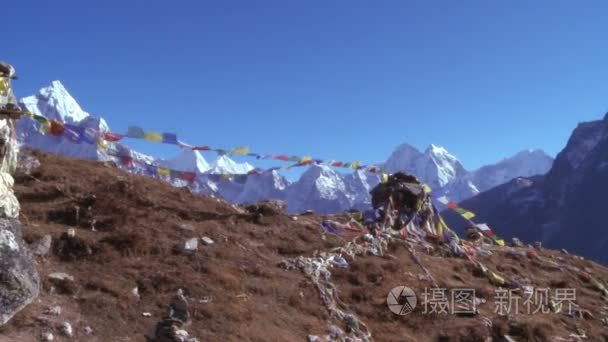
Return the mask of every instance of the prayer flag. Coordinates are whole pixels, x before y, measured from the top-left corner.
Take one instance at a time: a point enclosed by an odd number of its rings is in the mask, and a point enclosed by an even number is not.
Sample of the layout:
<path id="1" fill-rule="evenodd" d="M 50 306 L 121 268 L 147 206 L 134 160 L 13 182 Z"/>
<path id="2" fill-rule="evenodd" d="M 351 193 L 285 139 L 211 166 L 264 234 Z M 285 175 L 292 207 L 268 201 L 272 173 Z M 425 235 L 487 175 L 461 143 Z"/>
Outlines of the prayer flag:
<path id="1" fill-rule="evenodd" d="M 232 154 L 243 155 L 247 155 L 249 152 L 249 148 L 245 146 L 241 146 L 243 147 L 238 147 L 234 148 L 229 152 Z"/>
<path id="2" fill-rule="evenodd" d="M 59 121 L 52 120 L 51 122 L 49 131 L 52 135 L 56 136 L 60 136 L 62 135 L 64 131 L 64 127 L 62 123 L 58 122 Z"/>
<path id="3" fill-rule="evenodd" d="M 162 133 L 162 142 L 168 144 L 175 144 L 177 145 L 178 143 L 176 134 L 170 133 Z"/>
<path id="4" fill-rule="evenodd" d="M 145 137 L 145 133 L 144 131 L 141 127 L 135 126 L 130 126 L 128 129 L 126 136 L 128 137 L 142 139 Z"/>
<path id="5" fill-rule="evenodd" d="M 154 132 L 144 132 L 144 136 L 143 138 L 148 141 L 155 142 L 161 142 L 163 141 L 163 137 L 162 134 Z"/>

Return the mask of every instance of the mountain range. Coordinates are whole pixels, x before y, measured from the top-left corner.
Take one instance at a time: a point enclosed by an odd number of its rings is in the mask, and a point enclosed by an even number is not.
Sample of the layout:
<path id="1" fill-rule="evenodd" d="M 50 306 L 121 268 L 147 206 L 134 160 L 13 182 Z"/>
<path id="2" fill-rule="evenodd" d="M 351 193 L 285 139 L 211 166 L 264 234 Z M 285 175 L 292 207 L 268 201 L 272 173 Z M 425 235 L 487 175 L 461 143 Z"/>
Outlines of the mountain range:
<path id="1" fill-rule="evenodd" d="M 600 213 L 607 208 L 603 193 L 608 187 L 608 113 L 602 120 L 580 123 L 573 132 L 565 147 L 557 156 L 549 172 L 544 175 L 525 178 L 518 178 L 464 201 L 460 205 L 475 212 L 478 216 L 487 222 L 497 234 L 507 238 L 518 237 L 524 241 L 540 241 L 547 247 L 565 248 L 571 251 L 604 263 L 608 262 L 608 226 Z M 446 215 L 452 226 L 462 225 L 462 221 L 451 215 Z"/>
<path id="2" fill-rule="evenodd" d="M 108 149 L 119 151 L 120 155 L 129 155 L 134 161 L 131 166 L 117 165 L 131 172 L 146 174 L 145 164 L 152 164 L 182 171 L 194 172 L 197 176 L 195 181 L 189 184 L 179 180 L 172 180 L 165 176 L 166 180 L 177 186 L 188 186 L 193 193 L 219 196 L 236 203 L 250 203 L 265 199 L 278 199 L 287 201 L 287 210 L 294 213 L 311 210 L 321 213 L 331 213 L 351 209 L 364 209 L 370 206 L 369 191 L 380 182 L 379 175 L 357 170 L 351 173 L 343 173 L 322 165 L 312 165 L 293 183 L 276 171 L 266 171 L 259 175 L 218 180 L 213 174 L 245 174 L 255 168 L 250 164 L 236 162 L 226 155 L 219 156 L 210 164 L 199 151 L 181 150 L 175 157 L 165 160 L 142 154 L 121 143 L 108 143 Z M 397 147 L 382 165 L 390 172 L 405 171 L 414 174 L 430 185 L 437 194 L 446 195 L 456 201 L 460 201 L 518 177 L 529 177 L 546 173 L 553 163 L 553 159 L 541 150 L 526 150 L 492 165 L 485 166 L 475 171 L 467 171 L 457 158 L 440 146 L 430 145 L 423 153 L 406 143 Z M 21 99 L 20 104 L 28 111 L 51 119 L 97 131 L 109 131 L 109 124 L 102 118 L 93 116 L 83 110 L 60 81 L 53 81 L 49 86 L 41 89 L 38 94 Z M 108 155 L 105 149 L 100 149 L 97 145 L 73 141 L 63 136 L 57 137 L 40 133 L 40 123 L 28 118 L 22 118 L 17 125 L 18 139 L 26 146 L 49 152 L 87 159 L 106 161 L 117 161 L 115 156 Z"/>

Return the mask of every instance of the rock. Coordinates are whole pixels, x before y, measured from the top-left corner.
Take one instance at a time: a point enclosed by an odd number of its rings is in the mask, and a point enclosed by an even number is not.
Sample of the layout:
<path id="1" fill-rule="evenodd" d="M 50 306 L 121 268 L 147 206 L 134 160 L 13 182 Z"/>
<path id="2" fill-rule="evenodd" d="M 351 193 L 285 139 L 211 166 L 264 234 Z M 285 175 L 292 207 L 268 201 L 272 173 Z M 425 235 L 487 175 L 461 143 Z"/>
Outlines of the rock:
<path id="1" fill-rule="evenodd" d="M 55 272 L 48 275 L 48 278 L 55 281 L 65 282 L 66 281 L 72 282 L 74 281 L 74 277 L 66 273 L 59 272 Z"/>
<path id="2" fill-rule="evenodd" d="M 91 248 L 86 241 L 72 234 L 64 232 L 59 239 L 54 242 L 52 247 L 54 254 L 58 256 L 63 261 L 76 261 L 93 254 Z"/>
<path id="3" fill-rule="evenodd" d="M 518 238 L 517 237 L 513 237 L 512 240 L 512 245 L 515 247 L 524 247 L 524 245 L 522 241 Z"/>
<path id="4" fill-rule="evenodd" d="M 286 206 L 286 202 L 279 200 L 267 200 L 265 201 L 261 201 L 255 204 L 250 205 L 245 208 L 249 213 L 254 214 L 259 214 L 263 216 L 275 216 L 283 214 L 285 210 Z"/>
<path id="5" fill-rule="evenodd" d="M 176 247 L 176 250 L 181 253 L 186 254 L 193 254 L 197 251 L 198 247 L 198 238 L 191 238 L 182 243 Z"/>
<path id="6" fill-rule="evenodd" d="M 32 254 L 26 244 L 22 239 L 21 232 L 21 226 L 18 220 L 14 219 L 10 219 L 0 218 L 0 322 L 0 326 L 4 324 L 14 316 L 18 312 L 38 297 L 40 286 L 40 280 Z"/>
<path id="7" fill-rule="evenodd" d="M 26 150 L 20 150 L 18 157 L 17 167 L 16 168 L 16 172 L 25 174 L 26 175 L 31 175 L 33 171 L 34 171 L 41 165 L 39 160 L 28 151 Z"/>
<path id="8" fill-rule="evenodd" d="M 136 287 L 132 289 L 131 294 L 138 300 L 142 299 L 141 298 L 141 296 L 140 296 L 138 287 L 136 285 Z"/>
<path id="9" fill-rule="evenodd" d="M 172 319 L 176 319 L 184 323 L 188 323 L 190 318 L 188 310 L 188 304 L 187 300 L 183 294 L 183 290 L 179 289 L 176 294 L 173 298 L 169 306 L 169 311 L 168 316 L 172 318 Z"/>
<path id="10" fill-rule="evenodd" d="M 569 254 L 567 250 L 565 249 L 561 249 L 560 251 L 564 254 Z"/>
<path id="11" fill-rule="evenodd" d="M 202 244 L 209 245 L 214 244 L 214 242 L 211 238 L 204 236 L 206 237 L 202 237 L 201 240 L 204 243 Z"/>
<path id="12" fill-rule="evenodd" d="M 51 284 L 56 287 L 59 293 L 64 294 L 70 295 L 76 293 L 76 285 L 74 279 L 71 275 L 65 273 L 58 272 L 52 273 L 47 276 L 48 279 Z"/>
<path id="13" fill-rule="evenodd" d="M 64 322 L 61 326 L 61 331 L 65 336 L 72 337 L 73 335 L 73 329 L 70 323 L 68 322 Z"/>
<path id="14" fill-rule="evenodd" d="M 40 256 L 44 256 L 48 254 L 51 248 L 52 243 L 52 239 L 51 235 L 47 234 L 35 243 L 32 247 L 32 251 L 34 255 Z"/>
<path id="15" fill-rule="evenodd" d="M 74 238 L 76 234 L 75 229 L 73 228 L 69 228 L 67 231 L 67 235 L 72 238 Z"/>
<path id="16" fill-rule="evenodd" d="M 62 309 L 60 306 L 52 306 L 54 307 L 47 308 L 44 312 L 45 314 L 50 315 L 58 316 L 61 315 Z"/>
<path id="17" fill-rule="evenodd" d="M 143 312 L 142 315 L 144 317 L 150 317 L 153 315 L 149 312 Z"/>
<path id="18" fill-rule="evenodd" d="M 46 333 L 42 333 L 40 337 L 40 341 L 45 341 L 43 342 L 52 341 L 54 340 L 54 337 L 52 333 L 48 332 Z"/>
<path id="19" fill-rule="evenodd" d="M 537 249 L 542 249 L 542 242 L 538 241 L 537 240 L 534 244 L 534 247 Z"/>
<path id="20" fill-rule="evenodd" d="M 93 333 L 93 329 L 89 326 L 85 326 L 84 330 L 87 335 L 91 335 Z"/>

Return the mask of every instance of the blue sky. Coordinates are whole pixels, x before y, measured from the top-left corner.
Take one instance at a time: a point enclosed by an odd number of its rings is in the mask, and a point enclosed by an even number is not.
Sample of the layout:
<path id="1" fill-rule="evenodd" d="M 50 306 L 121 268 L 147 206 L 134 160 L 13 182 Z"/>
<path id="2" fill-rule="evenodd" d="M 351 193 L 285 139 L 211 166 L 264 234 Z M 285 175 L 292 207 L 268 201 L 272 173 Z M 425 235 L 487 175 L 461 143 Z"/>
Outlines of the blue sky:
<path id="1" fill-rule="evenodd" d="M 72 1 L 40 1 L 18 0 L 3 4 L 3 27 L 10 29 L 3 34 L 0 58 L 15 64 L 21 78 L 13 85 L 18 96 L 27 96 L 56 78 L 62 81 L 87 112 L 105 117 L 114 131 L 123 131 L 131 124 L 138 124 L 150 130 L 175 132 L 186 142 L 229 148 L 243 144 L 260 153 L 282 153 L 367 162 L 383 161 L 398 144 L 407 142 L 421 149 L 432 143 L 444 146 L 470 169 L 499 160 L 527 148 L 542 148 L 553 156 L 562 149 L 577 122 L 598 119 L 608 110 L 608 1 L 360 1 L 356 0 L 308 1 Z M 178 152 L 175 148 L 143 143 L 135 147 L 164 158 Z"/>

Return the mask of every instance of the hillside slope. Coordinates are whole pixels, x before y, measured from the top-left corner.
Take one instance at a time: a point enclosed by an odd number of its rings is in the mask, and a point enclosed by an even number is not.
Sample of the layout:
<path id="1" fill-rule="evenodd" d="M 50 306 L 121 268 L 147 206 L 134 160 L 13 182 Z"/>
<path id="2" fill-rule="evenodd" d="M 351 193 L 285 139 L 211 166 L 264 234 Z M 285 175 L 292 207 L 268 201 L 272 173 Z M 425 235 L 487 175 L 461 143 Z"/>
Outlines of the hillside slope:
<path id="1" fill-rule="evenodd" d="M 143 334 L 158 321 L 176 290 L 182 288 L 189 301 L 192 324 L 185 329 L 202 341 L 305 341 L 308 335 L 326 336 L 329 328 L 349 329 L 342 320 L 331 317 L 316 287 L 302 271 L 278 267 L 299 256 L 314 257 L 354 240 L 354 233 L 338 235 L 325 234 L 319 223 L 324 218 L 312 215 L 294 218 L 278 212 L 255 215 L 221 200 L 193 195 L 186 189 L 175 188 L 161 181 L 126 173 L 109 164 L 36 153 L 42 165 L 30 174 L 19 173 L 16 178 L 16 191 L 21 203 L 25 240 L 33 243 L 46 234 L 53 237 L 53 247 L 49 255 L 38 258 L 41 276 L 45 281 L 40 300 L 28 307 L 0 329 L 0 341 L 37 341 L 41 332 L 53 331 L 56 341 L 67 341 L 55 327 L 62 322 L 71 321 L 76 341 L 144 341 Z M 602 311 L 607 304 L 588 281 L 566 270 L 548 267 L 537 260 L 498 249 L 491 255 L 476 256 L 488 267 L 511 279 L 541 287 L 572 287 L 578 290 L 577 304 L 590 311 L 594 318 L 584 319 L 557 314 L 512 315 L 509 320 L 494 313 L 493 297 L 496 288 L 465 259 L 452 257 L 439 245 L 427 249 L 414 245 L 419 264 L 402 243 L 390 243 L 383 256 L 361 255 L 353 258 L 345 255 L 348 268 L 331 267 L 330 279 L 335 287 L 340 309 L 353 315 L 366 325 L 375 341 L 484 341 L 490 336 L 501 342 L 506 334 L 518 341 L 551 341 L 583 332 L 594 341 L 608 340 L 608 334 L 600 321 L 608 314 Z M 479 306 L 480 315 L 423 314 L 422 292 L 433 283 L 419 265 L 424 265 L 440 288 L 471 288 L 487 302 Z M 392 288 L 401 285 L 410 286 L 418 295 L 419 306 L 408 316 L 394 315 L 386 306 L 387 295 Z M 558 262 L 582 268 L 605 283 L 608 279 L 608 270 L 594 263 L 552 250 L 540 250 L 540 255 Z M 211 245 L 199 245 L 198 252 L 188 255 L 173 252 L 174 246 L 189 238 L 207 236 L 216 242 Z M 57 286 L 48 281 L 51 272 L 65 272 L 75 278 L 68 286 Z M 45 309 L 56 305 L 63 307 L 60 316 L 44 315 Z M 75 238 L 71 240 L 63 235 L 70 228 L 75 228 Z M 339 221 L 347 220 L 345 215 L 331 217 Z M 90 335 L 84 331 L 88 325 L 93 330 Z M 138 288 L 139 299 L 131 293 Z"/>

